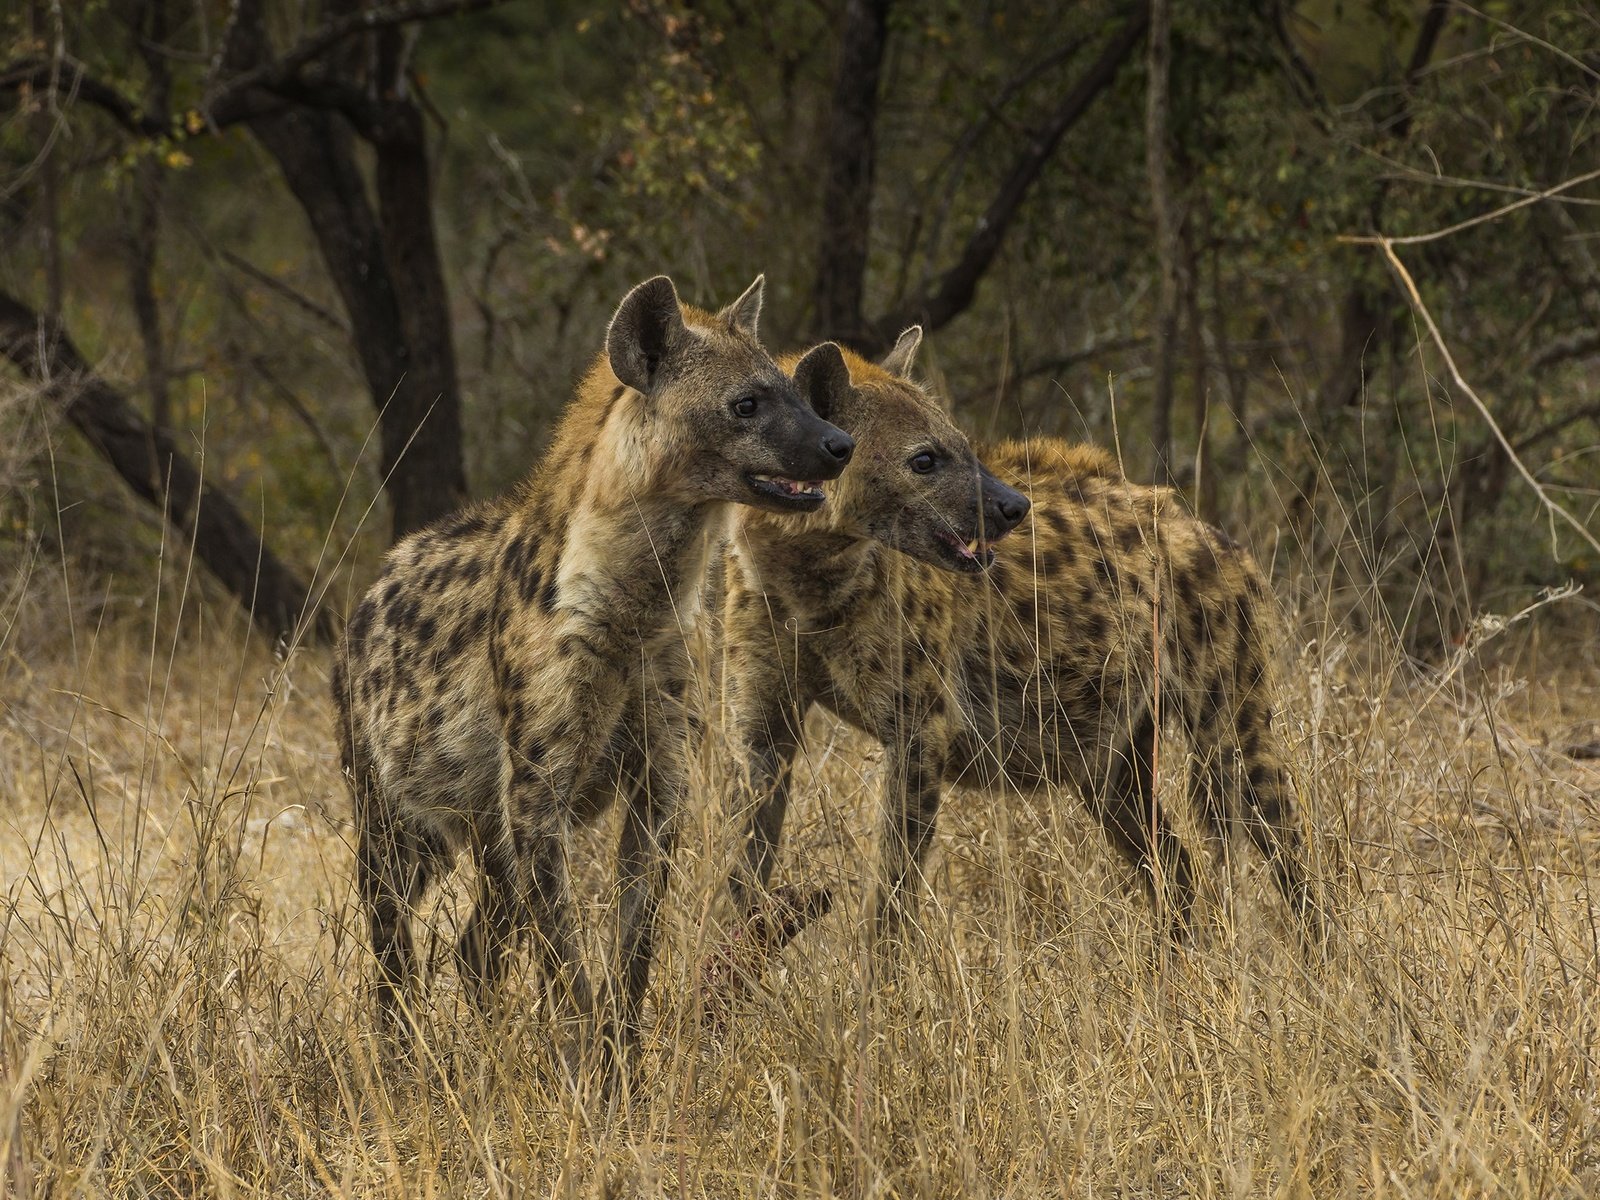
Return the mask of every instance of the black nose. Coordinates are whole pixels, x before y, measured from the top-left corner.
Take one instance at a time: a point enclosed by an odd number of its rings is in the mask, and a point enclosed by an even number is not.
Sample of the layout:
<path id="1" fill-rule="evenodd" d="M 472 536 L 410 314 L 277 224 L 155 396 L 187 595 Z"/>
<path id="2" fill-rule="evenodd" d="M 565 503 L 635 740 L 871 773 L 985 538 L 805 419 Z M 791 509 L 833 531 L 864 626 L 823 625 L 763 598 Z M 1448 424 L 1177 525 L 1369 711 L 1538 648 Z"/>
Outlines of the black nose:
<path id="1" fill-rule="evenodd" d="M 848 463 L 852 456 L 855 445 L 854 439 L 841 431 L 836 431 L 825 436 L 821 444 L 825 452 L 842 464 Z"/>
<path id="2" fill-rule="evenodd" d="M 998 511 L 1009 527 L 1013 527 L 1025 517 L 1031 508 L 1031 502 L 1022 494 L 1014 492 L 1011 496 L 1001 496 L 998 505 Z"/>

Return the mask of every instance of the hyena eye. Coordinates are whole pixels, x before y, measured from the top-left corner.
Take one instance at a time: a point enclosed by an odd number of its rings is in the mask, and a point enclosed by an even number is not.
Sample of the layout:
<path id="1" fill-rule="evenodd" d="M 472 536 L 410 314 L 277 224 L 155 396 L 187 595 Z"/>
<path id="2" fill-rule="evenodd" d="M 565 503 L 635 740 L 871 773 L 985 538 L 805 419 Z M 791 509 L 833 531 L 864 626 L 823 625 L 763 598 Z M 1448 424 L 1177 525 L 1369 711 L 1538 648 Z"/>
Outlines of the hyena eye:
<path id="1" fill-rule="evenodd" d="M 913 471 L 920 474 L 926 474 L 931 472 L 935 469 L 937 462 L 935 455 L 927 450 L 915 455 L 909 460 L 909 464 Z"/>
<path id="2" fill-rule="evenodd" d="M 735 401 L 732 406 L 733 410 L 738 416 L 747 418 L 755 415 L 758 407 L 758 399 L 754 396 L 744 396 Z"/>

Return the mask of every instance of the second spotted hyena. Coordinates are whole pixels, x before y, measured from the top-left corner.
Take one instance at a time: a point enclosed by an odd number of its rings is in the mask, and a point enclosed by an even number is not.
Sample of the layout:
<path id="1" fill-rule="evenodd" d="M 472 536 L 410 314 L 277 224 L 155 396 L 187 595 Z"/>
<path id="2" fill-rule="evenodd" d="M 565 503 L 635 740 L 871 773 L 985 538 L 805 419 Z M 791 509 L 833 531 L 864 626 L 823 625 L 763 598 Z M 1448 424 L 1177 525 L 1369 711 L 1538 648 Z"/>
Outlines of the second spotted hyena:
<path id="1" fill-rule="evenodd" d="M 567 830 L 597 817 L 620 789 L 627 803 L 617 861 L 619 997 L 603 1005 L 627 1047 L 647 980 L 673 822 L 683 788 L 687 622 L 692 621 L 711 543 L 732 503 L 754 505 L 777 514 L 814 511 L 852 454 L 853 439 L 819 416 L 848 380 L 838 348 L 828 345 L 806 356 L 789 375 L 779 369 L 756 339 L 762 281 L 715 316 L 681 304 L 670 280 L 660 276 L 630 291 L 610 323 L 603 352 L 581 383 L 544 459 L 526 482 L 501 499 L 472 507 L 398 543 L 350 621 L 333 679 L 344 767 L 353 792 L 359 841 L 356 873 L 376 958 L 380 1007 L 391 1019 L 415 963 L 410 921 L 414 903 L 459 848 L 468 848 L 480 875 L 476 905 L 458 941 L 458 964 L 469 994 L 486 1004 L 518 943 L 531 931 L 560 1006 L 588 1012 L 595 1004 L 579 961 L 565 860 Z"/>
<path id="2" fill-rule="evenodd" d="M 731 539 L 725 619 L 730 698 L 757 805 L 743 863 L 734 880 L 735 901 L 748 911 L 771 872 L 806 710 L 819 703 L 886 745 L 878 929 L 891 936 L 903 918 L 904 888 L 920 869 L 945 785 L 1066 786 L 1083 795 L 1112 843 L 1173 903 L 1174 931 L 1188 927 L 1196 869 L 1152 797 L 1157 730 L 1166 715 L 1185 730 L 1205 817 L 1218 836 L 1239 825 L 1268 857 L 1280 888 L 1314 937 L 1321 919 L 1306 873 L 1283 747 L 1276 732 L 1268 678 L 1268 591 L 1247 551 L 1186 511 L 1173 491 L 1127 482 L 1104 451 L 1043 439 L 994 447 L 979 457 L 939 404 L 907 376 L 921 333 L 911 329 L 881 367 L 847 354 L 852 386 L 831 416 L 858 439 L 857 453 L 824 512 L 787 523 L 743 513 Z M 1018 480 L 1031 494 L 1032 522 L 1026 533 L 1005 537 L 1029 512 L 1030 500 L 994 476 Z"/>

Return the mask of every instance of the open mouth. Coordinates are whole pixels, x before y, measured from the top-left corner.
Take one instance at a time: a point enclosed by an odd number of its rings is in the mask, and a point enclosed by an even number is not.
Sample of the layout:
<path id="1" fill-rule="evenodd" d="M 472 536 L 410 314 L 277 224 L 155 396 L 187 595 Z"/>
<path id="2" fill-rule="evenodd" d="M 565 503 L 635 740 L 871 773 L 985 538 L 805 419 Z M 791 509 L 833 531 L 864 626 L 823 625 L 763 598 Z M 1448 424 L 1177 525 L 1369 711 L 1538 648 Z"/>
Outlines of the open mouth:
<path id="1" fill-rule="evenodd" d="M 778 475 L 750 473 L 745 476 L 751 489 L 759 495 L 786 507 L 809 510 L 820 507 L 825 498 L 822 481 L 801 481 Z"/>
<path id="2" fill-rule="evenodd" d="M 945 548 L 958 569 L 971 572 L 984 571 L 993 564 L 995 557 L 994 544 L 999 539 L 987 540 L 976 537 L 968 541 L 963 541 L 954 534 L 940 529 L 935 536 Z"/>

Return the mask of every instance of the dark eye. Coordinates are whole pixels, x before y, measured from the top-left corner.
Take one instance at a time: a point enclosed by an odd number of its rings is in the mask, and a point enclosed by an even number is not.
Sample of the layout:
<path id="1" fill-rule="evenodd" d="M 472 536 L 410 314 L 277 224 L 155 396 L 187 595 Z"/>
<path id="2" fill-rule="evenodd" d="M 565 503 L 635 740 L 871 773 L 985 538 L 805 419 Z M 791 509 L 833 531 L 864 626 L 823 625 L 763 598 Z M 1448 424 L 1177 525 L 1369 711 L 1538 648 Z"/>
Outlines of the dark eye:
<path id="1" fill-rule="evenodd" d="M 734 402 L 732 406 L 733 410 L 738 416 L 747 418 L 755 415 L 758 407 L 758 399 L 754 396 L 744 396 Z"/>
<path id="2" fill-rule="evenodd" d="M 925 451 L 915 455 L 909 460 L 909 464 L 913 471 L 920 474 L 932 473 L 937 464 L 937 460 L 933 452 Z"/>

